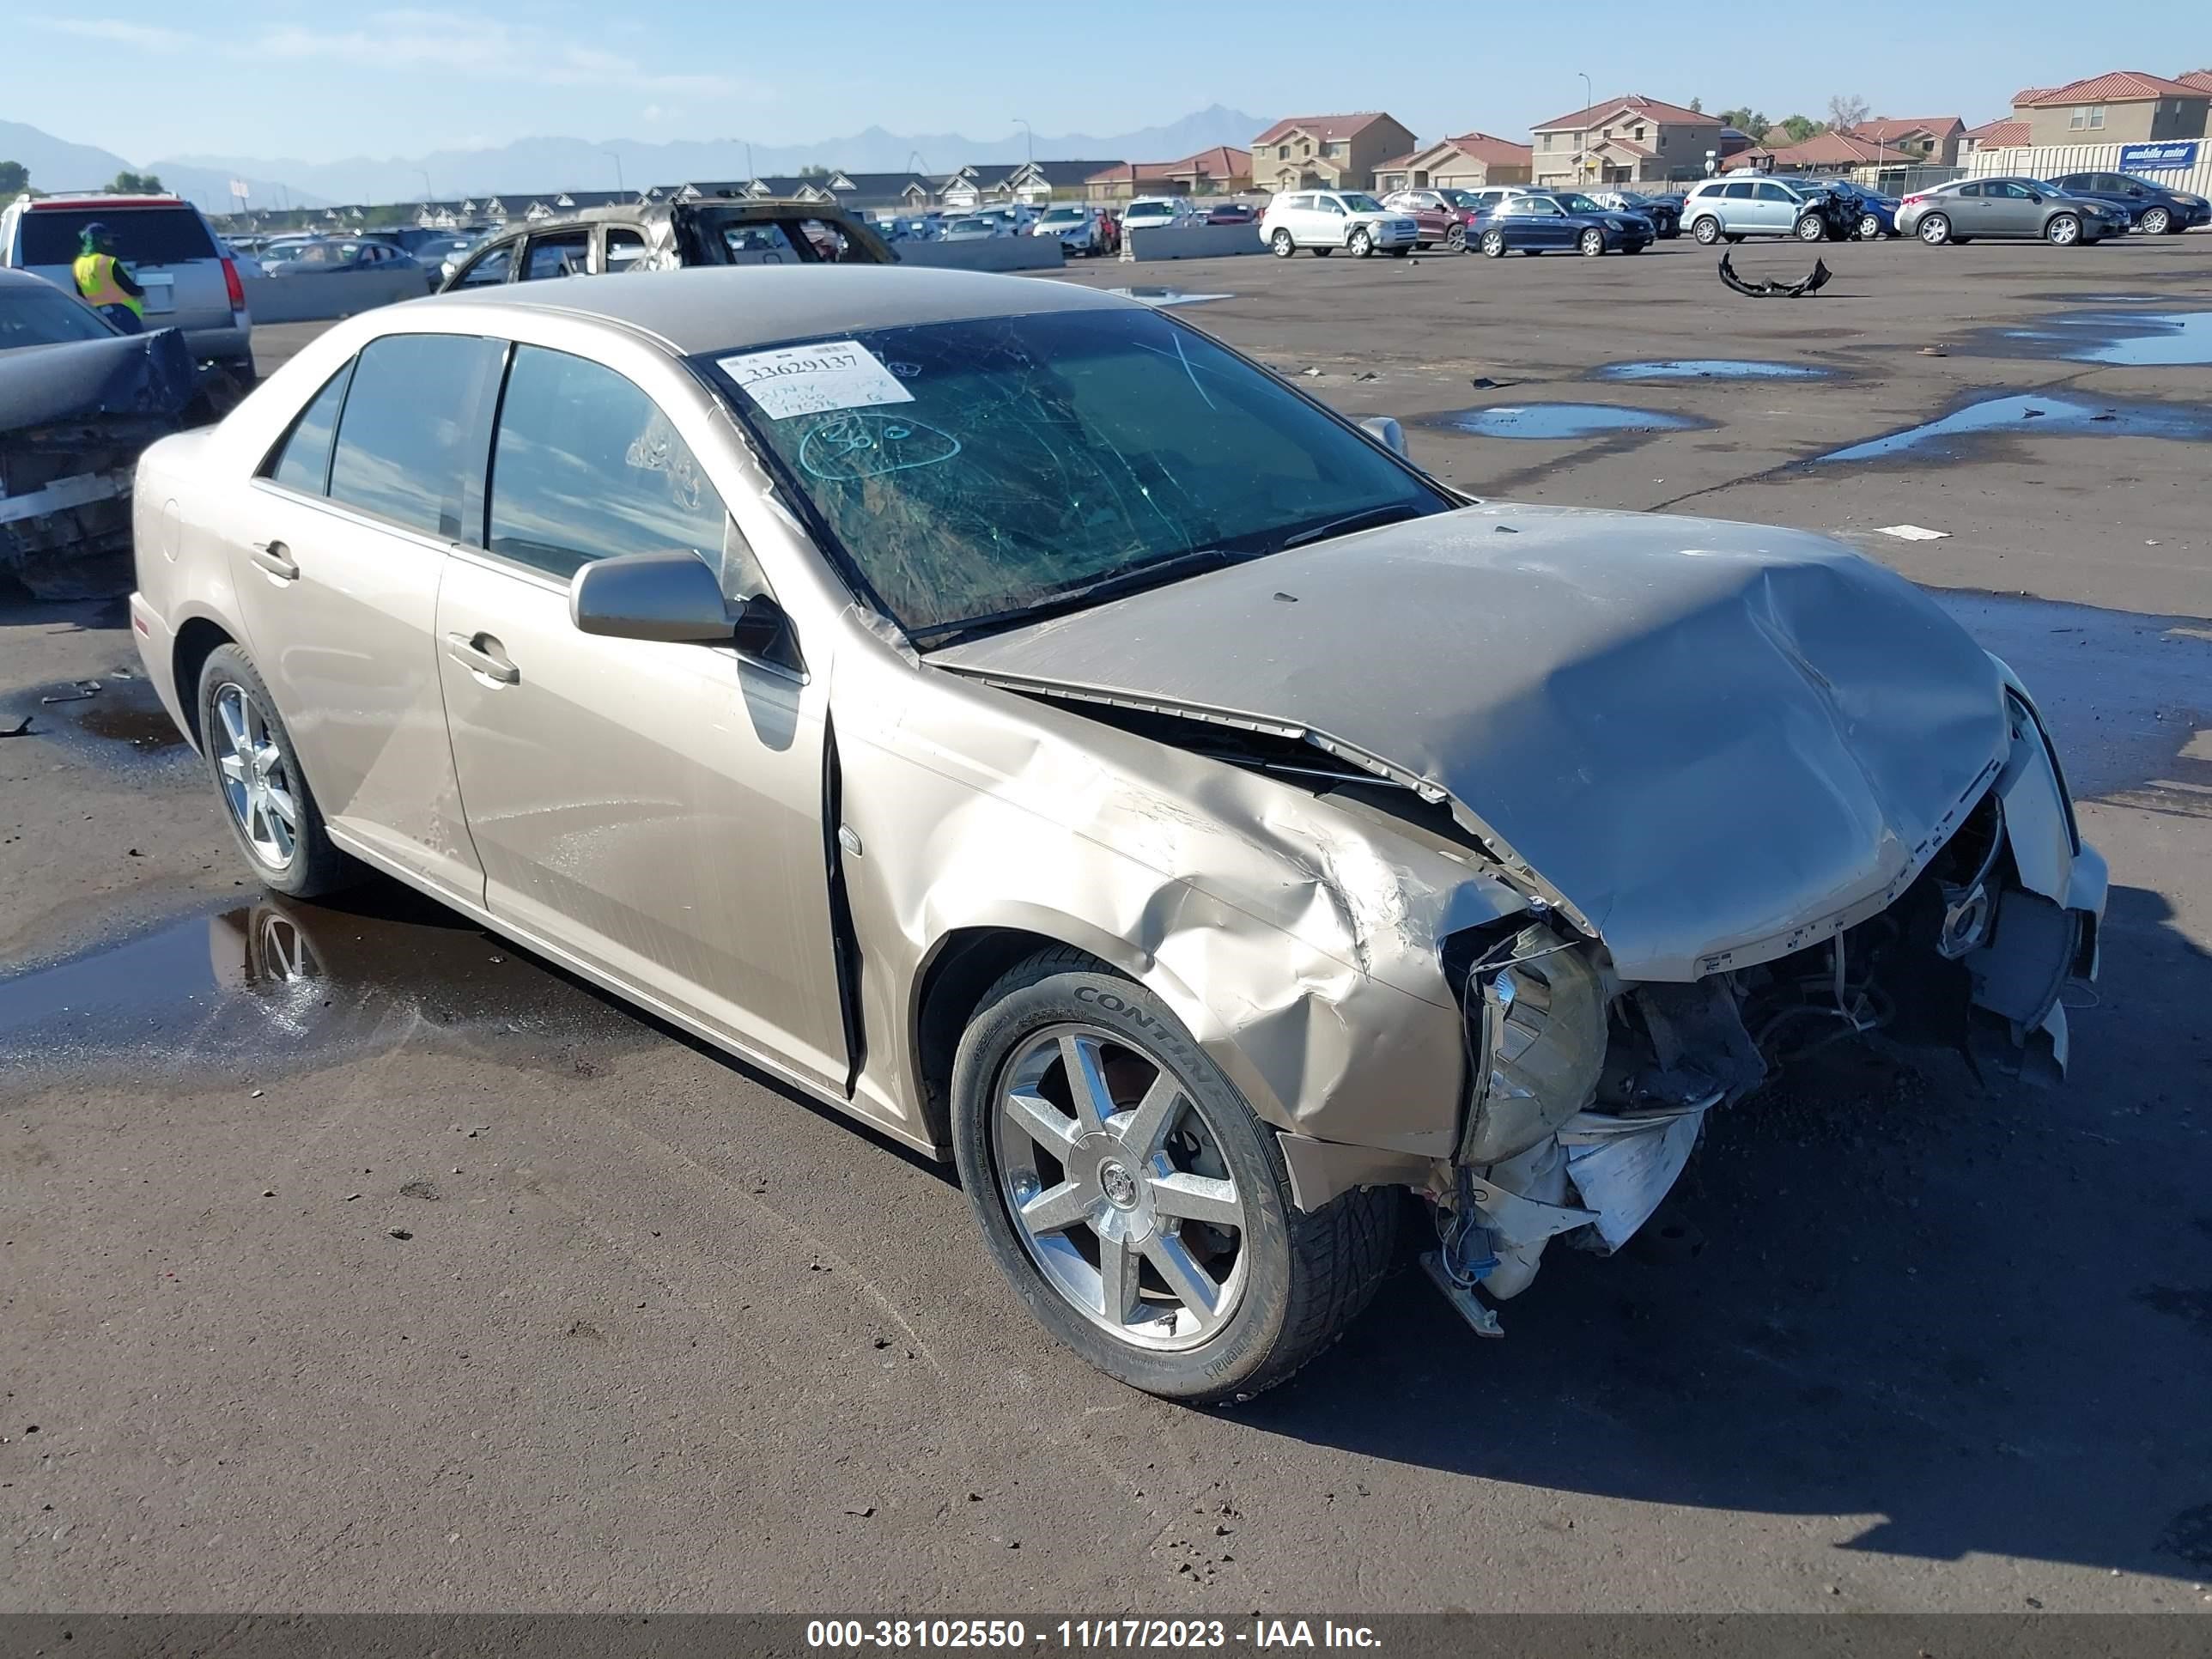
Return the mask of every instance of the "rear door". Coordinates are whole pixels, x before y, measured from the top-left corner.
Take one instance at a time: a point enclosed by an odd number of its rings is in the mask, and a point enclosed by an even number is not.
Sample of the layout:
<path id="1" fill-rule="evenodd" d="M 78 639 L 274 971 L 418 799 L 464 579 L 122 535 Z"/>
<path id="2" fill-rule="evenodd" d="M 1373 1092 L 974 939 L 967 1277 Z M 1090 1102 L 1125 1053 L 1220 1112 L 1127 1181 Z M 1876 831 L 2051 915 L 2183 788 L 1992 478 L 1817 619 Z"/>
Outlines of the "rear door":
<path id="1" fill-rule="evenodd" d="M 618 640 L 580 633 L 568 616 L 569 579 L 586 562 L 623 553 L 683 550 L 706 560 L 731 598 L 759 599 L 768 587 L 741 533 L 678 426 L 638 384 L 598 362 L 525 343 L 515 346 L 490 463 L 487 546 L 454 552 L 437 606 L 437 657 L 459 783 L 492 914 L 744 1047 L 773 1055 L 842 1093 L 848 1057 L 835 962 L 823 824 L 826 684 L 806 674 L 788 630 L 722 646 Z"/>
<path id="2" fill-rule="evenodd" d="M 433 642 L 438 590 L 450 548 L 481 524 L 482 465 L 504 343 L 461 334 L 401 333 L 378 337 L 319 392 L 264 465 L 234 524 L 229 555 L 249 647 L 291 733 L 304 770 L 332 830 L 434 888 L 474 904 L 482 902 L 482 878 L 460 810 Z"/>

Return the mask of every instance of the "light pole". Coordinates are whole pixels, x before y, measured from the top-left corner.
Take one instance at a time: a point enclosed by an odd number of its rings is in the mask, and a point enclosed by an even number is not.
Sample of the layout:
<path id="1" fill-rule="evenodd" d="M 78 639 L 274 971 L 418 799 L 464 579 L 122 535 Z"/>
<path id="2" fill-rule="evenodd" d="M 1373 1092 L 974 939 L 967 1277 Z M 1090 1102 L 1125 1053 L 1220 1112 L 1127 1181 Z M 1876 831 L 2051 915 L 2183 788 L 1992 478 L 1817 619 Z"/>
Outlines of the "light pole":
<path id="1" fill-rule="evenodd" d="M 1588 130 L 1586 125 L 1578 135 L 1578 147 L 1576 160 L 1579 173 L 1588 172 Z M 1594 103 L 1594 93 L 1590 78 L 1586 72 L 1577 72 L 1578 76 L 1585 82 L 1586 110 Z"/>
<path id="2" fill-rule="evenodd" d="M 1034 161 L 1034 135 L 1030 123 L 1021 118 L 1011 118 L 1024 129 L 1025 139 L 1025 160 L 1032 166 Z"/>
<path id="3" fill-rule="evenodd" d="M 422 179 L 425 188 L 425 204 L 428 205 L 434 197 L 430 179 L 426 169 L 417 168 L 418 174 Z"/>
<path id="4" fill-rule="evenodd" d="M 617 193 L 626 193 L 626 188 L 624 185 L 621 159 L 618 154 L 614 152 L 602 152 L 613 162 L 617 179 Z"/>

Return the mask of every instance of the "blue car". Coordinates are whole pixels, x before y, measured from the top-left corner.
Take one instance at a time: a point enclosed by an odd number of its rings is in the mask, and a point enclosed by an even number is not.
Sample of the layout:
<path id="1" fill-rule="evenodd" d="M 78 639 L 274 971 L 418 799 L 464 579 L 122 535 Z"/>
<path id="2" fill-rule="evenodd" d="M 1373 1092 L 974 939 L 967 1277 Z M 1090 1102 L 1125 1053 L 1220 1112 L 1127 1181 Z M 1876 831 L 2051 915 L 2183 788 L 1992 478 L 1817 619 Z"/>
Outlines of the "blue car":
<path id="1" fill-rule="evenodd" d="M 1532 256 L 1548 251 L 1575 251 L 1591 258 L 1610 252 L 1640 253 L 1656 239 L 1654 222 L 1641 214 L 1607 209 L 1578 191 L 1531 191 L 1510 197 L 1485 210 L 1468 228 L 1469 240 L 1488 258 L 1502 258 L 1510 249 Z"/>
<path id="2" fill-rule="evenodd" d="M 1899 201 L 1845 179 L 1791 178 L 1786 181 L 1801 189 L 1825 191 L 1850 210 L 1850 235 L 1852 240 L 1870 240 L 1897 237 L 1896 216 Z"/>

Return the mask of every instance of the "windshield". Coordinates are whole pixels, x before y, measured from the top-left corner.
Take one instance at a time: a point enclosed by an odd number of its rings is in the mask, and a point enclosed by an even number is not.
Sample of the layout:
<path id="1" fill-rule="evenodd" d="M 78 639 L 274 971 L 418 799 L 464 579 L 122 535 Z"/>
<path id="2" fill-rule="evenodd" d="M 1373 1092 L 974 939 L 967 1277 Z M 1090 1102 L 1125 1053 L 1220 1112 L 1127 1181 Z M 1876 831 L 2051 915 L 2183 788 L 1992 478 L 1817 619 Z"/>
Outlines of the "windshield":
<path id="1" fill-rule="evenodd" d="M 43 280 L 7 283 L 0 288 L 0 349 L 111 337 L 118 331 L 93 310 Z"/>
<path id="2" fill-rule="evenodd" d="M 1060 208 L 1048 210 L 1042 216 L 1042 222 L 1053 223 L 1079 222 L 1084 216 L 1083 210 Z"/>
<path id="3" fill-rule="evenodd" d="M 1449 205 L 1457 208 L 1474 208 L 1480 205 L 1480 199 L 1468 191 L 1455 188 L 1447 188 L 1438 192 Z"/>
<path id="4" fill-rule="evenodd" d="M 1356 192 L 1349 192 L 1342 195 L 1340 198 L 1348 209 L 1354 212 L 1372 213 L 1380 213 L 1384 211 L 1378 201 L 1370 195 Z"/>
<path id="5" fill-rule="evenodd" d="M 749 351 L 714 360 L 735 400 L 841 545 L 852 568 L 909 634 L 924 641 L 1083 601 L 1090 590 L 1169 579 L 1208 562 L 1269 553 L 1353 518 L 1396 519 L 1444 511 L 1452 504 L 1407 468 L 1261 370 L 1154 310 L 1120 307 L 880 329 L 811 345 Z"/>

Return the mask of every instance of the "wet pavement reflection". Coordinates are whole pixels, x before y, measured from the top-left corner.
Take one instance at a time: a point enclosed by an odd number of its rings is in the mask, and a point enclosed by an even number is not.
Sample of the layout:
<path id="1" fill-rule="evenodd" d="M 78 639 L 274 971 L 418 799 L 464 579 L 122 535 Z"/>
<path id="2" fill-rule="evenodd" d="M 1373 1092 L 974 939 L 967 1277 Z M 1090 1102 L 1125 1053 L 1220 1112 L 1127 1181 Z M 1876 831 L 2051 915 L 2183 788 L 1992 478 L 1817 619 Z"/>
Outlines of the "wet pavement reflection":
<path id="1" fill-rule="evenodd" d="M 1814 464 L 1866 461 L 1925 451 L 1949 453 L 1959 441 L 1996 435 L 2032 437 L 2069 436 L 2096 437 L 2139 436 L 2180 441 L 2212 441 L 2212 407 L 2032 393 L 1984 399 L 1910 428 L 1816 457 Z"/>
<path id="2" fill-rule="evenodd" d="M 1499 405 L 1448 412 L 1420 417 L 1423 425 L 1482 436 L 1523 440 L 1555 440 L 1626 434 L 1699 429 L 1710 424 L 1692 416 L 1656 410 L 1613 405 L 1570 404 Z"/>
<path id="3" fill-rule="evenodd" d="M 2003 331 L 2004 341 L 2041 349 L 2028 353 L 2074 362 L 2129 367 L 2212 365 L 2212 310 L 2171 310 L 2075 314 L 2050 318 L 2033 327 Z"/>
<path id="4" fill-rule="evenodd" d="M 261 895 L 252 902 L 160 923 L 53 963 L 0 977 L 0 1066 L 82 1067 L 114 1062 L 153 1070 L 204 1063 L 307 1064 L 424 1031 L 474 1042 L 524 1036 L 563 1040 L 660 1042 L 655 1030 L 592 988 L 481 930 L 454 912 L 380 878 L 327 904 Z"/>
<path id="5" fill-rule="evenodd" d="M 1687 380 L 1811 380 L 1832 378 L 1834 371 L 1814 366 L 1758 361 L 1721 359 L 1683 359 L 1626 362 L 1607 365 L 1593 372 L 1594 379 L 1626 382 Z"/>

